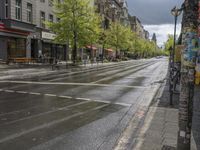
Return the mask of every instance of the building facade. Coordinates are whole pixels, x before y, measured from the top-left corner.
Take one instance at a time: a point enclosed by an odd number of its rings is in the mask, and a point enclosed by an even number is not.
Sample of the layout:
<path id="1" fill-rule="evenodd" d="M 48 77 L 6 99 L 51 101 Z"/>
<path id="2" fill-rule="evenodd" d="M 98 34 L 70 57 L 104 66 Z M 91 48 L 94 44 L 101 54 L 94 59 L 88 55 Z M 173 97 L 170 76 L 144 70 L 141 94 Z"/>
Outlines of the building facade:
<path id="1" fill-rule="evenodd" d="M 53 5 L 51 0 L 35 0 L 36 2 L 36 27 L 34 35 L 34 37 L 36 38 L 32 39 L 32 49 L 33 53 L 32 57 L 34 58 L 41 57 L 41 56 L 48 59 L 53 58 L 55 58 L 61 60 L 66 60 L 66 45 L 57 44 L 53 42 L 55 35 L 52 31 L 49 30 L 45 23 L 45 21 L 54 22 L 60 21 L 58 17 L 57 19 L 53 12 Z"/>
<path id="2" fill-rule="evenodd" d="M 128 5 L 126 0 L 120 0 L 121 9 L 120 22 L 125 26 L 130 26 L 129 16 L 128 9 Z"/>
<path id="3" fill-rule="evenodd" d="M 138 37 L 139 36 L 141 38 L 145 39 L 149 39 L 149 32 L 145 30 L 140 20 L 135 16 L 133 16 L 129 15 L 130 26 L 131 26 L 132 31 L 136 33 Z"/>
<path id="4" fill-rule="evenodd" d="M 0 7 L 0 50 L 1 48 L 0 55 L 0 59 L 6 61 L 10 59 L 17 58 L 35 58 L 44 57 L 48 59 L 57 58 L 55 59 L 66 60 L 66 45 L 62 45 L 53 43 L 53 40 L 55 36 L 47 27 L 45 24 L 45 21 L 50 21 L 55 22 L 59 19 L 55 17 L 53 13 L 52 2 L 51 0 L 2 0 Z"/>
<path id="5" fill-rule="evenodd" d="M 0 11 L 0 59 L 7 61 L 7 60 L 18 57 L 31 57 L 31 41 L 30 37 L 32 33 L 33 33 L 35 29 L 36 19 L 35 13 L 36 9 L 35 10 L 36 6 L 35 0 L 1 0 Z"/>

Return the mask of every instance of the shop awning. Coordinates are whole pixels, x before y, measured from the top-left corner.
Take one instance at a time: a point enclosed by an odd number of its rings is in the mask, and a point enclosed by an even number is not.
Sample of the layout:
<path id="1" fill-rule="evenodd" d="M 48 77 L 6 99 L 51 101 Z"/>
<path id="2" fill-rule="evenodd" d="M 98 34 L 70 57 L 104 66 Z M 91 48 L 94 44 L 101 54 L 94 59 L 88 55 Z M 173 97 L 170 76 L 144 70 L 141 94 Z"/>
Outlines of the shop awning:
<path id="1" fill-rule="evenodd" d="M 104 49 L 109 52 L 113 52 L 113 49 Z"/>
<path id="2" fill-rule="evenodd" d="M 27 32 L 26 32 L 19 30 L 12 29 L 6 28 L 4 24 L 2 23 L 0 23 L 0 32 L 2 32 L 14 35 L 15 34 L 23 36 L 27 36 L 31 33 Z M 9 36 L 9 35 L 8 34 L 8 36 Z"/>
<path id="3" fill-rule="evenodd" d="M 86 48 L 96 50 L 98 49 L 94 46 L 88 46 L 90 45 L 86 46 Z"/>

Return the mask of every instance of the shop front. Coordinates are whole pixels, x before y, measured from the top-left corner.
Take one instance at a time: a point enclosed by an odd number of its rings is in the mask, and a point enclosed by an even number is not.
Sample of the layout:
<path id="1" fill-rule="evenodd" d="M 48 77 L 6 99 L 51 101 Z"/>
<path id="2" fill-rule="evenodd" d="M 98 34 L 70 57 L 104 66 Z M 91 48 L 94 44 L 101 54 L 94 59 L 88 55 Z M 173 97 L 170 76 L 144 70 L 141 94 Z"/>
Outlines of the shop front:
<path id="1" fill-rule="evenodd" d="M 29 32 L 23 32 L 23 31 L 6 28 L 6 26 L 2 23 L 0 23 L 0 59 L 4 61 L 8 61 L 9 59 L 18 58 L 26 57 L 27 55 L 27 37 L 29 34 Z"/>
<path id="2" fill-rule="evenodd" d="M 42 39 L 41 43 L 42 51 L 41 53 L 44 58 L 51 59 L 62 60 L 66 60 L 66 45 L 58 44 L 53 42 L 54 38 L 55 38 L 55 34 L 47 32 L 43 32 L 42 30 Z"/>

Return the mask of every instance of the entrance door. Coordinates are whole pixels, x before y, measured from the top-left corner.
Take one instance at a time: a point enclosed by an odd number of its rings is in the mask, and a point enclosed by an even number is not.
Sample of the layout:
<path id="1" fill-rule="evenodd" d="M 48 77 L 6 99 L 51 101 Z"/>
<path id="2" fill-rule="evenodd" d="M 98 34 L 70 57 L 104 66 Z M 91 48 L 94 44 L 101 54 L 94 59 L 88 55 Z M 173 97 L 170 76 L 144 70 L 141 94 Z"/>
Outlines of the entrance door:
<path id="1" fill-rule="evenodd" d="M 31 41 L 31 58 L 38 58 L 38 49 L 37 40 L 33 39 Z"/>

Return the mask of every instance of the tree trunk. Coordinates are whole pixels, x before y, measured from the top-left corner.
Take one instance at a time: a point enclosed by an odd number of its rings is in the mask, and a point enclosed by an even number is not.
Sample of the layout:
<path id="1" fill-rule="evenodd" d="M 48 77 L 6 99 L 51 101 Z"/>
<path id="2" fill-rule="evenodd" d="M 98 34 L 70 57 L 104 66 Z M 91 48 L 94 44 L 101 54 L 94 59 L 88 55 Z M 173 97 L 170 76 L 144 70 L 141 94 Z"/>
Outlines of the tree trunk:
<path id="1" fill-rule="evenodd" d="M 182 51 L 182 56 L 181 77 L 181 87 L 179 105 L 179 127 L 178 138 L 177 149 L 180 150 L 190 150 L 191 134 L 192 121 L 193 103 L 194 88 L 195 60 L 196 55 L 194 49 L 199 46 L 196 47 L 196 42 L 194 41 L 198 41 L 197 33 L 198 31 L 198 14 L 198 6 L 198 0 L 185 0 L 184 5 L 184 11 L 182 25 L 183 42 L 184 48 Z"/>
<path id="2" fill-rule="evenodd" d="M 72 52 L 73 64 L 76 64 L 77 56 L 77 34 L 75 30 L 74 33 L 74 37 L 73 50 Z"/>

